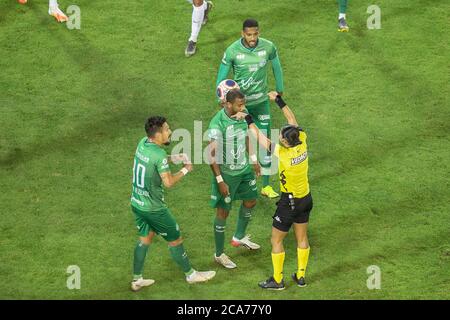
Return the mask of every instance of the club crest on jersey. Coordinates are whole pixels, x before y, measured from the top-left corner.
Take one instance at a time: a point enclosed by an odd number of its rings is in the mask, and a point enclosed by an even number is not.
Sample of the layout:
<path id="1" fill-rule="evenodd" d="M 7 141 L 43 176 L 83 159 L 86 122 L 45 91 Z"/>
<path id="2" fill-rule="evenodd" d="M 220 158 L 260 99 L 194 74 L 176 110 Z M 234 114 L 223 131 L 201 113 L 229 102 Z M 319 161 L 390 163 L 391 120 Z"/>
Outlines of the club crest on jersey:
<path id="1" fill-rule="evenodd" d="M 263 50 L 258 52 L 258 56 L 261 57 L 266 56 L 267 53 L 266 50 Z"/>
<path id="2" fill-rule="evenodd" d="M 249 71 L 250 72 L 254 72 L 258 71 L 258 65 L 251 65 L 248 67 Z"/>
<path id="3" fill-rule="evenodd" d="M 291 164 L 292 166 L 295 165 L 299 164 L 304 161 L 307 157 L 307 151 L 304 152 L 304 153 L 299 156 L 295 158 L 291 159 Z"/>

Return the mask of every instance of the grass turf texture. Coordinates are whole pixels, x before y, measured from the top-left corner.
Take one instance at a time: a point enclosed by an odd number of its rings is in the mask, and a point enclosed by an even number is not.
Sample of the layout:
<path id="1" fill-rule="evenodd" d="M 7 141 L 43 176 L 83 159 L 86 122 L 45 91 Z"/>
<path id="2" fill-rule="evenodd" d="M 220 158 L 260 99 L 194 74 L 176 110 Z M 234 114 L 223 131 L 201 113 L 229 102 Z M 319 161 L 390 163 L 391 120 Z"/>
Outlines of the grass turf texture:
<path id="1" fill-rule="evenodd" d="M 382 30 L 366 30 L 367 8 L 373 1 L 349 1 L 350 34 L 337 33 L 337 4 L 333 1 L 302 0 L 264 1 L 215 1 L 216 6 L 200 35 L 197 55 L 187 60 L 183 54 L 190 28 L 191 8 L 185 1 L 76 1 L 82 12 L 81 30 L 70 31 L 47 16 L 47 1 L 32 1 L 24 7 L 11 0 L 0 3 L 0 130 L 1 227 L 0 232 L 0 298 L 5 299 L 391 299 L 449 298 L 450 237 L 449 200 L 449 40 L 448 1 L 376 1 L 382 10 Z M 136 232 L 129 204 L 132 158 L 147 115 L 165 114 L 173 128 L 193 129 L 193 120 L 202 120 L 204 129 L 217 109 L 214 96 L 216 74 L 224 49 L 239 36 L 241 21 L 250 16 L 260 20 L 262 36 L 277 43 L 285 75 L 286 99 L 309 134 L 310 180 L 315 205 L 310 222 L 311 255 L 307 272 L 308 288 L 296 288 L 288 275 L 296 268 L 296 252 L 292 231 L 286 239 L 285 279 L 288 287 L 284 292 L 264 292 L 256 284 L 271 275 L 270 244 L 271 217 L 275 207 L 274 200 L 260 199 L 248 230 L 263 249 L 255 252 L 232 248 L 228 242 L 236 225 L 237 203 L 228 221 L 226 251 L 239 266 L 234 270 L 226 270 L 213 262 L 213 211 L 208 205 L 210 190 L 210 168 L 201 164 L 176 187 L 166 192 L 167 203 L 177 218 L 191 262 L 197 270 L 217 269 L 216 278 L 206 284 L 188 285 L 172 259 L 162 238 L 153 241 L 143 274 L 156 280 L 156 284 L 136 294 L 129 291 Z M 81 290 L 66 289 L 66 267 L 77 264 L 81 269 Z M 368 290 L 366 268 L 371 265 L 380 266 L 382 274 L 381 290 Z M 283 124 L 281 113 L 273 106 L 274 126 Z M 65 10 L 70 3 L 60 0 L 60 7 Z"/>

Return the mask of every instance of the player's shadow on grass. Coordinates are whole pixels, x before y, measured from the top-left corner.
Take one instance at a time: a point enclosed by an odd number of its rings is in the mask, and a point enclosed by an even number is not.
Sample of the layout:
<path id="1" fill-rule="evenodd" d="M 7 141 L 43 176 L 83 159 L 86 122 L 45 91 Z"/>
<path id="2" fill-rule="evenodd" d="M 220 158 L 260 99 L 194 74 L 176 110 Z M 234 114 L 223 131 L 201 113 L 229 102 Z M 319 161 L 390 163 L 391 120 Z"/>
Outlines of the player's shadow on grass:
<path id="1" fill-rule="evenodd" d="M 330 246 L 336 246 L 333 239 L 321 236 L 330 234 L 339 239 L 339 248 L 342 252 L 342 259 L 331 265 L 317 272 L 310 270 L 310 283 L 325 278 L 332 278 L 344 272 L 349 273 L 373 265 L 378 265 L 386 263 L 395 264 L 397 259 L 404 254 L 413 255 L 425 249 L 431 249 L 437 244 L 436 239 L 448 239 L 448 230 L 436 220 L 432 219 L 432 213 L 438 205 L 447 206 L 446 199 L 432 203 L 427 200 L 429 196 L 418 191 L 414 186 L 403 192 L 403 198 L 390 202 L 379 203 L 375 200 L 368 203 L 366 208 L 361 208 L 357 213 L 342 215 L 328 223 L 318 223 L 316 227 L 312 221 L 309 233 L 309 239 L 313 249 L 312 253 L 314 256 L 314 247 L 323 248 L 321 255 L 325 254 L 323 251 Z M 433 229 L 426 229 L 425 235 L 417 233 L 416 229 L 409 231 L 405 228 L 408 224 L 412 226 L 419 225 L 432 225 Z M 353 228 L 351 224 L 356 220 L 359 227 Z M 442 255 L 445 255 L 445 247 L 441 247 Z M 293 246 L 294 241 L 292 240 L 286 247 Z M 389 237 L 385 238 L 388 231 L 392 233 Z M 395 220 L 391 217 L 395 213 Z M 395 221 L 402 221 L 400 225 Z"/>
<path id="2" fill-rule="evenodd" d="M 414 237 L 414 243 L 417 243 L 417 248 L 411 248 L 411 237 L 405 240 L 393 243 L 388 240 L 381 246 L 368 252 L 363 251 L 357 252 L 357 248 L 348 243 L 347 249 L 352 252 L 352 257 L 349 258 L 343 254 L 342 259 L 327 267 L 318 271 L 310 270 L 309 282 L 312 284 L 316 281 L 320 281 L 320 279 L 335 278 L 343 273 L 348 274 L 366 268 L 372 265 L 382 266 L 384 264 L 388 264 L 393 265 L 397 264 L 400 258 L 405 255 L 409 255 L 412 256 L 425 249 L 429 250 L 434 248 L 426 245 L 430 240 L 430 235 L 423 236 L 418 236 Z M 448 236 L 448 231 L 442 231 L 432 236 L 443 239 Z M 409 270 L 405 270 L 401 272 L 404 273 Z M 359 275 L 364 278 L 365 275 Z M 363 282 L 361 286 L 365 286 Z"/>
<path id="3" fill-rule="evenodd" d="M 146 92 L 148 98 L 140 91 L 133 88 L 141 86 L 134 86 L 127 83 L 128 79 L 135 79 L 134 75 L 128 73 L 126 69 L 120 66 L 107 56 L 92 46 L 89 40 L 80 32 L 63 29 L 54 30 L 51 38 L 60 43 L 60 46 L 79 68 L 81 73 L 88 74 L 92 80 L 88 87 L 93 88 L 93 93 L 100 88 L 104 91 L 108 91 L 119 108 L 115 113 L 97 97 L 93 96 L 88 100 L 94 103 L 94 107 L 98 109 L 98 115 L 91 121 L 76 124 L 72 135 L 68 137 L 57 137 L 44 141 L 40 141 L 24 147 L 17 147 L 5 153 L 0 160 L 0 165 L 12 169 L 21 162 L 54 152 L 69 153 L 97 143 L 105 143 L 125 134 L 126 129 L 135 128 L 137 124 L 143 128 L 143 123 L 150 113 L 164 113 L 164 106 L 170 105 L 169 99 L 163 94 L 164 90 L 159 84 L 158 74 L 153 75 L 151 79 L 147 78 L 149 91 Z M 96 69 L 96 65 L 109 65 L 108 70 Z M 41 15 L 37 8 L 32 7 L 36 15 Z M 120 75 L 114 79 L 113 74 Z M 77 43 L 75 48 L 70 44 Z M 93 71 L 87 71 L 90 66 Z M 47 15 L 45 19 L 51 19 Z M 128 89 L 123 90 L 124 86 Z"/>

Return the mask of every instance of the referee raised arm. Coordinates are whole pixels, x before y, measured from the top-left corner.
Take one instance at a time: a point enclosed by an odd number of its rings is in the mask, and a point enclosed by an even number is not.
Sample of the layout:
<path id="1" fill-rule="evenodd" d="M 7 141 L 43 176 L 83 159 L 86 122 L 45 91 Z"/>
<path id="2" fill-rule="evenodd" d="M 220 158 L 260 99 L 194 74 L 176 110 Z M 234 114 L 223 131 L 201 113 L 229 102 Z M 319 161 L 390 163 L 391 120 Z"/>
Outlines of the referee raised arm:
<path id="1" fill-rule="evenodd" d="M 283 277 L 283 268 L 285 256 L 283 241 L 293 224 L 297 243 L 298 267 L 297 272 L 292 274 L 292 278 L 300 288 L 306 286 L 305 275 L 310 249 L 307 236 L 307 230 L 309 217 L 313 204 L 308 181 L 308 158 L 306 138 L 306 134 L 298 125 L 295 115 L 279 95 L 275 92 L 268 93 L 270 100 L 275 101 L 283 113 L 288 123 L 280 129 L 279 144 L 274 144 L 262 134 L 254 124 L 251 115 L 242 113 L 235 116 L 239 118 L 245 118 L 250 130 L 257 138 L 260 145 L 274 153 L 278 158 L 279 175 L 281 196 L 280 200 L 277 204 L 277 208 L 273 217 L 271 241 L 272 245 L 272 253 L 273 275 L 258 285 L 262 288 L 272 290 L 281 290 L 285 288 Z"/>

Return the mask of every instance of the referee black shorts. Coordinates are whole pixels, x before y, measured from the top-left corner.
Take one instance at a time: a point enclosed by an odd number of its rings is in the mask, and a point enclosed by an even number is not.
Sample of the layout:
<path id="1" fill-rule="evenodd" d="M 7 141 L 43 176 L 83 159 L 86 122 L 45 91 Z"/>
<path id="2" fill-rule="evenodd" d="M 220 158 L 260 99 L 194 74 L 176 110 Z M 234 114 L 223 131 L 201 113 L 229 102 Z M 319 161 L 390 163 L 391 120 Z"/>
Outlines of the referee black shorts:
<path id="1" fill-rule="evenodd" d="M 302 198 L 293 198 L 293 204 L 289 198 L 289 194 L 283 192 L 280 199 L 277 203 L 277 208 L 275 213 L 273 217 L 273 222 L 272 226 L 277 229 L 284 232 L 288 232 L 291 227 L 293 223 L 307 223 L 309 220 L 310 211 L 312 210 L 313 204 L 311 193 Z"/>

